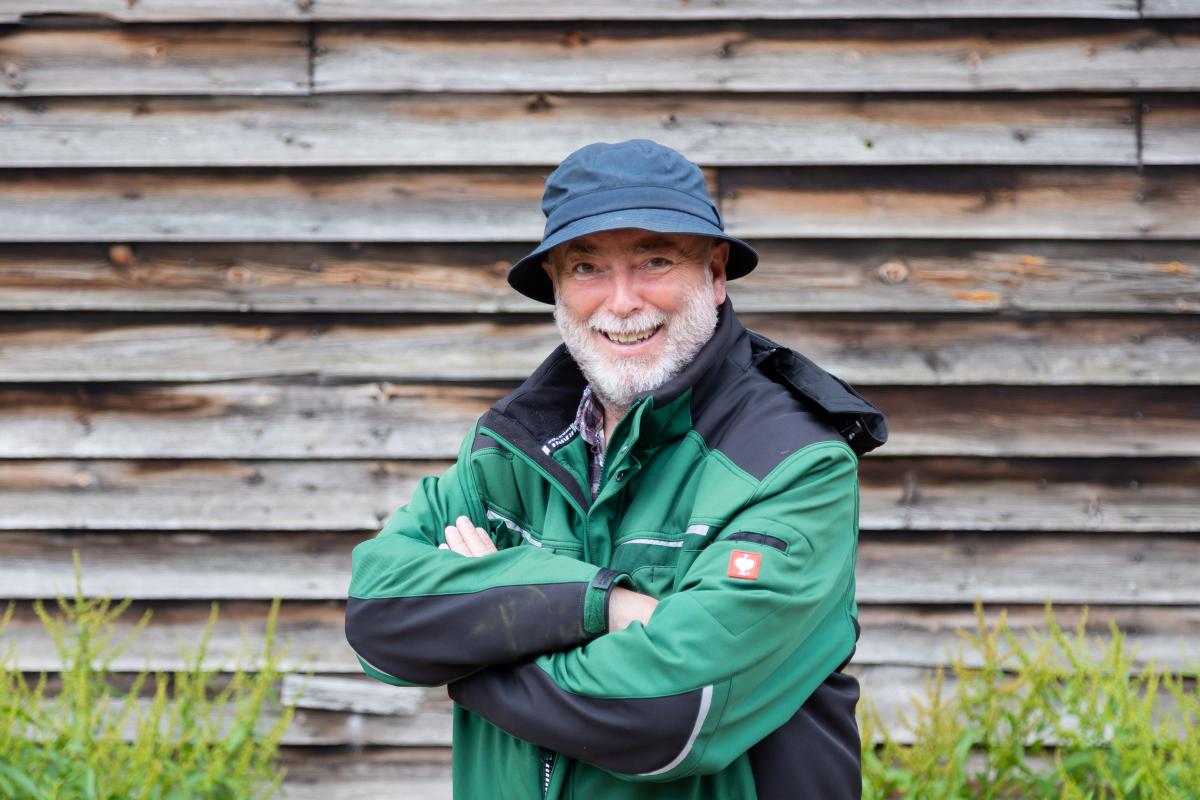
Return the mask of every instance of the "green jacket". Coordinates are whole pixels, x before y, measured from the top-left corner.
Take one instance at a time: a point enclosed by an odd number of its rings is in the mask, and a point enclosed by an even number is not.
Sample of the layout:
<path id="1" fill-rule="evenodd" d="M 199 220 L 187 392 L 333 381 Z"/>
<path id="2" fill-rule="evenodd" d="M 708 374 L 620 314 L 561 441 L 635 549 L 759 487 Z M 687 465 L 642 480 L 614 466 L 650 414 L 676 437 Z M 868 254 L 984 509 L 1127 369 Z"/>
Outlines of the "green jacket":
<path id="1" fill-rule="evenodd" d="M 683 373 L 635 403 L 610 436 L 599 494 L 590 500 L 587 446 L 573 424 L 585 381 L 564 346 L 555 351 L 528 380 L 482 416 L 449 471 L 421 481 L 411 501 L 392 517 L 377 537 L 355 547 L 345 631 L 367 674 L 394 685 L 448 685 L 454 707 L 453 774 L 455 798 L 847 798 L 860 796 L 859 743 L 854 714 L 858 684 L 841 670 L 853 652 L 858 632 L 854 588 L 858 511 L 857 456 L 887 439 L 882 415 L 839 380 L 802 357 L 742 328 L 727 300 L 712 338 Z M 649 623 L 607 633 L 607 598 L 617 583 L 661 599 Z M 445 526 L 462 513 L 490 531 L 500 552 L 472 559 L 439 548 Z"/>

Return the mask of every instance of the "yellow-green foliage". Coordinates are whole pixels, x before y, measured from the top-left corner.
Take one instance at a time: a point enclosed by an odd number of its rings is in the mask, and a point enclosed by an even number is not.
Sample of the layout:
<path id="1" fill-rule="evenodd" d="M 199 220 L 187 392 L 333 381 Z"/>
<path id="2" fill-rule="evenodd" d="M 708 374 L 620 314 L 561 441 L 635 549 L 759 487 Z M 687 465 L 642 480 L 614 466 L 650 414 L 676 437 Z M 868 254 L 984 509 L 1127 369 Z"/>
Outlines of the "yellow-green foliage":
<path id="1" fill-rule="evenodd" d="M 1084 632 L 1085 614 L 1074 633 L 1062 631 L 1047 605 L 1045 631 L 1020 638 L 1010 629 L 1003 613 L 994 627 L 989 626 L 977 604 L 977 629 L 967 637 L 967 646 L 979 655 L 979 667 L 967 667 L 962 652 L 950 664 L 955 679 L 950 686 L 940 668 L 902 723 L 914 734 L 910 745 L 888 738 L 877 713 L 866 703 L 862 712 L 864 800 L 891 798 L 946 800 L 985 798 L 1062 798 L 1066 800 L 1167 800 L 1200 797 L 1200 692 L 1192 680 L 1153 667 L 1137 670 L 1121 631 L 1112 625 L 1107 639 L 1090 641 Z"/>
<path id="2" fill-rule="evenodd" d="M 129 601 L 114 604 L 107 598 L 85 598 L 79 588 L 78 572 L 74 599 L 60 599 L 54 613 L 37 603 L 36 612 L 55 643 L 63 665 L 60 691 L 54 692 L 45 673 L 31 682 L 16 667 L 11 653 L 0 653 L 0 797 L 18 800 L 166 800 L 204 798 L 258 798 L 273 795 L 283 777 L 276 760 L 280 740 L 292 717 L 291 708 L 281 708 L 276 689 L 282 676 L 273 642 L 279 602 L 272 604 L 261 653 L 251 672 L 240 664 L 225 679 L 205 667 L 206 647 L 218 614 L 214 603 L 202 640 L 185 654 L 185 669 L 172 673 L 140 671 L 126 692 L 116 687 L 110 665 L 150 620 L 148 611 L 122 643 L 114 643 L 114 623 L 127 608 Z M 268 709 L 278 714 L 268 725 L 262 718 Z M 0 630 L 11 616 L 11 605 Z"/>

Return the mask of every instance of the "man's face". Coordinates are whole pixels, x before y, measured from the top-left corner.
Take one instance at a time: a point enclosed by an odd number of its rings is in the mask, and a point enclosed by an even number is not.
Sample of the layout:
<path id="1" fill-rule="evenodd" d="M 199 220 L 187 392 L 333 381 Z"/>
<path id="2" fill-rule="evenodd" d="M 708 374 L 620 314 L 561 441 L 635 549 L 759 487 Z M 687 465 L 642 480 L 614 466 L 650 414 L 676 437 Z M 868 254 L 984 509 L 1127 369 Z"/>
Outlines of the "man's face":
<path id="1" fill-rule="evenodd" d="M 621 229 L 582 236 L 557 247 L 544 265 L 554 281 L 556 301 L 555 318 L 569 350 L 604 403 L 627 408 L 634 395 L 659 387 L 688 364 L 711 335 L 716 323 L 716 309 L 725 299 L 725 266 L 730 245 L 707 237 L 684 234 L 661 234 L 638 229 Z"/>

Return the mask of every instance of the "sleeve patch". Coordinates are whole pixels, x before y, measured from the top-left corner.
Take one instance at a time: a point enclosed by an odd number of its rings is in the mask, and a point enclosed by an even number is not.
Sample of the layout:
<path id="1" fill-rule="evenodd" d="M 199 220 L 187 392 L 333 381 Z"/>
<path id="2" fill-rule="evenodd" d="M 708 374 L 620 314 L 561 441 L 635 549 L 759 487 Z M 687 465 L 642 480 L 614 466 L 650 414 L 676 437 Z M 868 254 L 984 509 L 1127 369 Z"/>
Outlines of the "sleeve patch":
<path id="1" fill-rule="evenodd" d="M 729 577 L 750 580 L 757 580 L 762 558 L 760 553 L 735 549 L 731 553 L 727 573 Z"/>

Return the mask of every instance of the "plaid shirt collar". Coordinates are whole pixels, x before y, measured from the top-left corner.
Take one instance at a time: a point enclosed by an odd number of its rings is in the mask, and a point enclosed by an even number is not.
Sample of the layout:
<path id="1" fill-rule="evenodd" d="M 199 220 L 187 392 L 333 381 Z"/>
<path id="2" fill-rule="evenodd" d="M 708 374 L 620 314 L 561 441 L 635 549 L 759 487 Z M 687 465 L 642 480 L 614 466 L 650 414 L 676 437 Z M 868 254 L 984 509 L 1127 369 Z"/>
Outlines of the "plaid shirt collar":
<path id="1" fill-rule="evenodd" d="M 585 442 L 589 445 L 592 454 L 590 474 L 591 493 L 594 500 L 598 493 L 600 480 L 603 470 L 605 446 L 604 409 L 588 385 L 584 390 L 576 413 L 575 424 Z"/>

